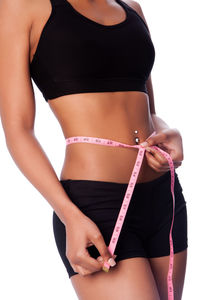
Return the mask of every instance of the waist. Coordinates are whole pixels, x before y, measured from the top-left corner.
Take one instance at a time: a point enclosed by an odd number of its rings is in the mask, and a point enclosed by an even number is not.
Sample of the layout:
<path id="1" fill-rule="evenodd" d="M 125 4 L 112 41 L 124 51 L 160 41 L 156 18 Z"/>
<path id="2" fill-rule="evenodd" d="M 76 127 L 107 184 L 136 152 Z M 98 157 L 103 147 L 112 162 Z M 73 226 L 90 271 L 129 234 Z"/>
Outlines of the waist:
<path id="1" fill-rule="evenodd" d="M 106 181 L 111 182 L 128 183 L 129 181 L 132 170 L 135 164 L 138 153 L 138 148 L 118 147 L 107 147 L 104 145 L 97 142 L 97 144 L 87 143 L 82 137 L 82 142 L 75 142 L 67 146 L 65 161 L 61 174 L 61 179 L 84 179 Z M 148 164 L 145 156 L 144 156 L 137 182 L 146 182 L 157 178 L 166 172 L 159 173 L 153 170 Z M 137 145 L 134 141 L 128 143 L 122 139 L 110 139 L 111 141 L 115 141 L 131 145 Z M 93 136 L 93 141 L 97 140 L 102 141 L 105 137 Z M 154 131 L 152 130 L 139 141 L 142 142 Z M 78 136 L 74 136 L 75 140 L 79 138 Z M 68 138 L 69 142 L 70 138 Z"/>

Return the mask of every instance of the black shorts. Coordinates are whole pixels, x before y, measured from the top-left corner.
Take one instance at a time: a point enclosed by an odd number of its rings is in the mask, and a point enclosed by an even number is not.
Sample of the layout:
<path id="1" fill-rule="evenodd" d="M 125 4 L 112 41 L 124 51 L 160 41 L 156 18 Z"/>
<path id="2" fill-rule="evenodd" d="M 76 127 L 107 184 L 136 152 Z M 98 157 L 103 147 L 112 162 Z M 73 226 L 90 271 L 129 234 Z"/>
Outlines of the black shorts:
<path id="1" fill-rule="evenodd" d="M 125 258 L 138 257 L 145 257 L 150 258 L 170 255 L 169 235 L 172 220 L 173 208 L 173 203 L 171 191 L 171 178 L 169 170 L 165 174 L 151 181 L 139 183 L 136 183 L 119 238 L 115 250 L 116 258 L 116 262 Z M 76 180 L 68 179 L 60 181 L 67 194 L 73 203 L 98 226 L 104 238 L 106 245 L 108 246 L 128 184 L 122 183 L 91 180 Z M 187 231 L 187 212 L 186 203 L 178 177 L 175 171 L 175 184 L 174 188 L 175 200 L 175 211 L 173 228 L 172 233 L 174 252 L 175 253 L 185 250 L 188 246 Z M 66 256 L 66 236 L 65 227 L 53 210 L 53 227 L 55 240 L 59 253 L 68 273 L 69 278 L 76 274 L 72 268 Z M 87 248 L 92 257 L 97 258 L 100 254 L 94 245 Z"/>

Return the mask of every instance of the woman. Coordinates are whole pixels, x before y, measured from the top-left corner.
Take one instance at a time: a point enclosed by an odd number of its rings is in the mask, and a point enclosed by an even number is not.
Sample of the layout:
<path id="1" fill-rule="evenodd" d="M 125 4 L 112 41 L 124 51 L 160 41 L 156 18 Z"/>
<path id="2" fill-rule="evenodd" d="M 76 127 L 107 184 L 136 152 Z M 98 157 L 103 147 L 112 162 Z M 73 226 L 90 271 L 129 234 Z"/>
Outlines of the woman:
<path id="1" fill-rule="evenodd" d="M 135 0 L 98 0 L 90 1 L 60 0 L 30 1 L 20 0 L 0 1 L 0 42 L 1 46 L 0 69 L 0 101 L 1 117 L 8 149 L 22 172 L 46 199 L 53 208 L 53 227 L 58 250 L 79 299 L 125 299 L 150 300 L 167 299 L 167 275 L 169 259 L 169 231 L 171 222 L 172 204 L 170 189 L 170 172 L 167 160 L 153 147 L 147 147 L 140 171 L 131 201 L 116 248 L 115 255 L 111 255 L 107 247 L 115 224 L 137 155 L 138 149 L 108 147 L 87 143 L 76 143 L 67 147 L 63 168 L 59 180 L 56 174 L 34 134 L 35 101 L 31 78 L 33 79 L 60 123 L 65 138 L 80 136 L 104 138 L 132 145 L 140 144 L 146 140 L 148 146 L 156 145 L 170 154 L 175 168 L 179 167 L 183 159 L 182 139 L 178 130 L 170 127 L 156 115 L 150 71 L 154 64 L 155 51 L 141 7 Z M 174 266 L 173 279 L 175 300 L 181 300 L 184 281 L 187 252 L 187 219 L 186 204 L 176 172 L 174 190 L 176 202 L 173 236 L 174 246 Z M 111 267 L 108 272 L 103 272 L 103 262 L 108 262 Z M 156 130 L 156 135 L 150 135 Z"/>

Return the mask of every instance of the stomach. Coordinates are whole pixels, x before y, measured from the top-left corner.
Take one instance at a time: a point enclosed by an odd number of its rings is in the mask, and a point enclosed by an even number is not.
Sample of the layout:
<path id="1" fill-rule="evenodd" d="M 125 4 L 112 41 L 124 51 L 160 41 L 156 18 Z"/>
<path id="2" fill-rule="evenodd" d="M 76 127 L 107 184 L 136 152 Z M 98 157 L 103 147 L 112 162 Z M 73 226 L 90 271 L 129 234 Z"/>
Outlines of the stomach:
<path id="1" fill-rule="evenodd" d="M 139 143 L 144 141 L 155 130 L 153 124 L 150 111 L 149 98 L 147 93 L 136 91 L 128 91 L 124 92 L 109 92 L 87 93 L 67 95 L 54 99 L 49 100 L 48 103 L 59 122 L 61 126 L 65 139 L 74 136 L 87 136 L 110 139 L 124 143 L 134 145 L 136 145 L 135 136 L 139 137 Z M 95 180 L 124 183 L 128 183 L 137 157 L 138 149 L 134 148 L 111 147 L 86 143 L 75 143 L 66 146 L 65 155 L 62 169 L 60 175 L 60 180 L 72 179 L 79 180 Z M 150 181 L 164 174 L 166 172 L 158 172 L 149 166 L 145 154 L 137 182 L 143 182 Z M 133 132 L 137 130 L 137 135 Z"/>

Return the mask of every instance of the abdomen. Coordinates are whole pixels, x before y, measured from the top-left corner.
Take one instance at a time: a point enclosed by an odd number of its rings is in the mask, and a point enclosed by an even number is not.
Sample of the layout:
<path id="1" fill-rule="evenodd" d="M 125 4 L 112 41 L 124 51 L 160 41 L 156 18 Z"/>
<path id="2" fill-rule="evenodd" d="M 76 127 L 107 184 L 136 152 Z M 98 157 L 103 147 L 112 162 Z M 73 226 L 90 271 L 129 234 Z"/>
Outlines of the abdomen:
<path id="1" fill-rule="evenodd" d="M 87 97 L 83 96 L 74 100 L 75 104 L 76 110 L 70 105 L 71 115 L 73 111 L 73 121 L 69 122 L 66 129 L 67 135 L 64 137 L 79 136 L 89 136 L 110 139 L 132 145 L 136 144 L 135 140 L 135 136 L 139 137 L 141 142 L 145 140 L 154 130 L 149 107 L 148 95 L 141 92 L 119 92 L 117 93 L 102 93 L 97 97 L 91 94 Z M 109 181 L 128 183 L 133 169 L 138 151 L 136 148 L 109 147 L 107 146 L 84 143 L 75 143 L 67 146 L 63 167 L 61 172 L 60 179 L 83 179 Z M 142 182 L 152 180 L 164 174 L 164 172 L 155 172 L 147 163 L 145 155 L 137 182 Z M 138 130 L 138 134 L 134 134 L 134 130 Z M 68 115 L 70 114 L 69 108 Z"/>

